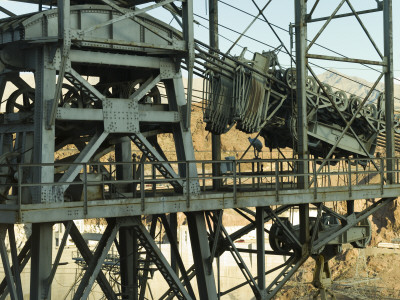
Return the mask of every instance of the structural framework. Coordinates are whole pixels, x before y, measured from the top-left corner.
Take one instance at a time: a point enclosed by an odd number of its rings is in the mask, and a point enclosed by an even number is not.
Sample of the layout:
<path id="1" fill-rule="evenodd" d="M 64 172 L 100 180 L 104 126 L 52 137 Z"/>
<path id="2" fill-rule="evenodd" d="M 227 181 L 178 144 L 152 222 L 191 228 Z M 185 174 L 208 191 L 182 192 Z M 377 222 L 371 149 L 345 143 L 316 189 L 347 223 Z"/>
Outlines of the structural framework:
<path id="1" fill-rule="evenodd" d="M 394 112 L 393 79 L 392 0 L 372 1 L 372 7 L 360 11 L 355 9 L 350 0 L 342 0 L 329 16 L 314 19 L 313 15 L 321 1 L 294 0 L 295 18 L 294 31 L 296 55 L 291 57 L 295 68 L 282 69 L 276 51 L 256 52 L 251 60 L 229 53 L 246 32 L 242 33 L 228 52 L 220 52 L 218 42 L 218 0 L 209 0 L 209 44 L 195 39 L 193 32 L 193 0 L 106 0 L 96 1 L 24 1 L 38 4 L 39 12 L 17 16 L 3 8 L 8 17 L 0 20 L 0 92 L 3 97 L 6 85 L 14 84 L 16 90 L 1 101 L 0 128 L 0 250 L 5 276 L 0 285 L 1 298 L 24 299 L 20 274 L 29 262 L 31 269 L 29 298 L 34 299 L 50 299 L 52 285 L 68 236 L 75 242 L 86 268 L 73 299 L 87 299 L 96 280 L 107 299 L 145 299 L 148 275 L 154 265 L 170 287 L 160 299 L 218 299 L 248 284 L 256 299 L 271 299 L 310 256 L 316 259 L 316 268 L 313 283 L 322 299 L 326 299 L 331 281 L 328 261 L 341 251 L 341 244 L 350 243 L 355 247 L 366 247 L 371 239 L 371 228 L 367 218 L 399 196 L 399 161 L 395 155 L 400 118 Z M 372 60 L 318 54 L 313 46 L 332 19 L 355 18 L 380 58 Z M 312 61 L 326 60 L 361 64 L 379 69 L 376 81 L 363 99 L 321 82 L 315 73 Z M 264 160 L 257 157 L 262 145 L 258 139 L 251 139 L 249 148 L 254 147 L 255 159 L 221 160 L 220 136 L 229 130 L 239 130 L 262 137 L 269 148 L 277 153 L 286 147 L 293 150 L 292 158 Z M 196 160 L 190 131 L 193 74 L 204 78 L 203 107 L 205 128 L 212 133 L 212 160 Z M 219 286 L 220 277 L 213 269 L 224 252 L 230 252 L 245 281 L 223 292 Z M 73 219 L 105 218 L 107 226 L 94 252 L 90 250 Z M 188 225 L 194 265 L 186 268 L 178 249 L 177 232 L 177 212 L 185 213 Z M 108 252 L 113 245 L 119 250 L 118 290 L 101 271 Z M 383 45 L 377 44 L 360 17 L 378 13 L 384 26 Z M 233 209 L 250 224 L 229 234 L 222 221 L 225 209 Z M 13 225 L 18 223 L 32 223 L 32 235 L 18 253 Z M 162 226 L 171 245 L 171 257 L 167 259 L 155 243 L 155 231 Z M 168 10 L 180 26 L 179 30 L 147 14 L 156 7 Z M 65 231 L 58 252 L 52 261 L 52 229 L 55 223 L 64 223 Z M 256 228 L 257 250 L 239 249 L 234 242 Z M 176 153 L 166 155 L 156 136 L 167 133 L 174 142 Z M 257 259 L 257 274 L 252 274 L 240 253 L 255 252 Z M 285 256 L 284 263 L 273 269 L 265 269 L 266 254 Z M 276 33 L 265 11 L 271 1 L 260 7 L 253 1 L 259 13 L 251 24 L 260 19 Z M 299 224 L 294 224 L 285 214 L 292 209 L 299 210 Z M 315 23 L 323 25 L 314 37 L 307 36 L 307 27 Z M 346 214 L 340 214 L 328 203 L 345 202 Z M 32 72 L 35 80 L 33 87 L 23 79 L 22 72 Z M 386 89 L 377 95 L 374 89 L 383 78 Z M 188 81 L 186 94 L 182 79 L 182 69 L 187 70 Z M 376 156 L 377 145 L 387 149 L 383 156 Z M 356 212 L 357 201 L 366 202 L 365 209 Z M 60 155 L 66 147 L 76 149 L 71 155 Z M 267 283 L 265 276 L 274 272 L 276 278 Z M 342 6 L 348 6 L 349 13 L 337 13 Z M 266 235 L 273 250 L 265 250 Z M 282 42 L 279 51 L 291 54 Z M 312 206 L 317 210 L 316 217 L 309 217 Z M 141 153 L 138 158 L 131 156 L 134 150 Z M 6 246 L 6 236 L 9 240 L 10 254 Z M 106 155 L 114 159 L 110 162 L 103 159 Z M 192 286 L 196 279 L 197 289 Z"/>

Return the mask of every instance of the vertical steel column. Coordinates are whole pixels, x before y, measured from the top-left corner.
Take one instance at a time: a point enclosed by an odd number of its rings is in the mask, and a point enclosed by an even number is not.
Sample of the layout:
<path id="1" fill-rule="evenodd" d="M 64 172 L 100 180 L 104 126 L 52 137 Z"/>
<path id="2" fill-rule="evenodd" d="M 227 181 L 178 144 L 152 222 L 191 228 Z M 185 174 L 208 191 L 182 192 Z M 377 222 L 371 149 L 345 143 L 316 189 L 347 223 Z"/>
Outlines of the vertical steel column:
<path id="1" fill-rule="evenodd" d="M 305 161 L 308 157 L 308 139 L 307 132 L 308 128 L 307 119 L 307 109 L 306 86 L 306 46 L 307 42 L 306 7 L 306 0 L 295 0 L 296 36 L 296 75 L 297 87 L 296 91 L 297 109 L 297 127 L 298 143 L 297 150 L 299 159 L 298 164 L 298 174 L 308 174 L 308 163 Z M 308 175 L 303 176 L 298 176 L 298 188 L 308 188 Z"/>
<path id="2" fill-rule="evenodd" d="M 209 0 L 209 37 L 210 47 L 215 49 L 219 48 L 218 23 L 219 22 L 218 17 L 218 0 Z M 217 161 L 221 160 L 221 136 L 219 135 L 212 134 L 212 160 Z M 215 164 L 215 162 L 212 166 L 212 170 L 213 176 L 220 176 L 220 164 Z M 221 179 L 213 179 L 213 189 L 217 190 L 221 187 L 222 183 Z M 213 52 L 211 49 L 210 51 L 211 55 Z"/>
<path id="3" fill-rule="evenodd" d="M 193 0 L 187 0 L 182 3 L 183 31 L 183 35 L 185 40 L 187 44 L 187 55 L 186 60 L 188 75 L 187 94 L 186 114 L 184 130 L 186 131 L 190 130 L 191 118 L 192 88 L 193 90 L 193 75 L 195 55 L 194 48 L 194 39 L 193 16 Z"/>
<path id="4" fill-rule="evenodd" d="M 127 300 L 137 300 L 138 298 L 137 272 L 138 252 L 138 245 L 137 241 L 136 232 L 130 227 L 122 227 L 119 231 L 119 238 L 120 260 L 121 284 L 122 295 L 122 299 Z"/>
<path id="5" fill-rule="evenodd" d="M 131 140 L 127 137 L 123 137 L 121 143 L 115 144 L 115 151 L 116 163 L 121 162 L 128 163 L 132 162 Z M 121 165 L 117 164 L 116 167 L 116 172 L 117 180 L 126 180 L 133 179 L 133 173 L 131 164 L 125 164 Z M 132 184 L 118 184 L 117 189 L 121 192 L 130 192 L 132 188 Z"/>
<path id="6" fill-rule="evenodd" d="M 38 48 L 37 52 L 35 76 L 35 85 L 36 83 L 34 110 L 34 151 L 33 155 L 34 163 L 54 163 L 55 125 L 48 129 L 46 125 L 47 119 L 48 109 L 51 104 L 54 97 L 56 82 L 56 72 L 50 63 L 49 50 L 46 45 L 41 48 Z M 54 182 L 54 166 L 38 166 L 33 171 L 33 183 L 50 183 Z M 33 202 L 35 203 L 55 201 L 51 186 L 42 186 L 35 189 L 33 196 Z"/>
<path id="7" fill-rule="evenodd" d="M 5 224 L 1 224 L 0 227 L 0 254 L 6 281 L 11 300 L 17 300 L 19 297 L 16 286 L 14 281 L 12 269 L 10 265 L 9 256 L 8 258 L 7 248 L 5 243 L 5 239 L 7 231 L 7 225 Z M 18 276 L 20 275 L 18 271 Z M 14 271 L 15 273 L 15 269 L 14 267 Z"/>
<path id="8" fill-rule="evenodd" d="M 173 125 L 173 133 L 177 157 L 178 161 L 194 161 L 195 159 L 194 150 L 191 132 L 184 129 L 184 123 L 182 120 L 179 124 Z M 171 80 L 164 80 L 170 109 L 171 110 L 177 111 L 186 105 L 182 76 L 180 71 L 173 76 L 175 77 Z M 189 175 L 192 179 L 197 177 L 197 169 L 195 164 L 189 164 Z M 199 190 L 199 184 L 198 180 L 191 179 L 189 185 L 192 192 Z M 182 162 L 179 166 L 179 174 L 181 177 L 186 176 L 186 166 Z"/>
<path id="9" fill-rule="evenodd" d="M 265 290 L 266 288 L 265 265 L 265 243 L 264 224 L 265 212 L 264 207 L 256 207 L 256 230 L 257 252 L 257 268 L 258 286 L 261 292 L 262 299 L 266 299 L 266 294 Z"/>
<path id="10" fill-rule="evenodd" d="M 206 226 L 203 212 L 192 212 L 187 214 L 187 218 L 190 237 L 193 255 L 194 262 L 196 271 L 196 277 L 197 281 L 200 300 L 217 300 L 217 295 L 213 271 L 209 272 L 208 271 L 207 263 L 209 259 L 210 255 L 210 250 L 206 228 Z"/>
<path id="11" fill-rule="evenodd" d="M 70 0 L 57 0 L 58 16 L 59 21 L 58 22 L 58 35 L 60 39 L 64 39 L 64 35 L 67 33 L 64 31 L 68 31 L 70 28 L 69 24 L 70 22 Z"/>
<path id="12" fill-rule="evenodd" d="M 169 226 L 173 236 L 174 240 L 177 244 L 177 247 L 179 242 L 177 238 L 177 213 L 170 213 L 169 216 Z M 171 250 L 171 267 L 175 272 L 179 277 L 179 270 L 175 253 Z M 172 243 L 172 242 L 173 241 L 169 242 Z"/>
<path id="13" fill-rule="evenodd" d="M 299 174 L 304 174 L 297 177 L 299 189 L 308 189 L 308 169 L 308 141 L 307 130 L 308 132 L 307 115 L 306 80 L 306 58 L 307 36 L 307 28 L 306 19 L 307 7 L 306 0 L 295 0 L 296 50 L 296 70 L 297 88 L 296 92 L 297 108 L 297 124 L 298 144 L 297 148 L 298 156 L 297 169 Z M 300 221 L 300 243 L 305 244 L 309 239 L 309 208 L 307 204 L 299 205 Z"/>
<path id="14" fill-rule="evenodd" d="M 393 117 L 394 113 L 394 90 L 393 59 L 393 35 L 392 12 L 392 0 L 384 0 L 383 3 L 384 36 L 384 54 L 386 62 L 385 75 L 385 108 L 386 130 L 386 157 L 388 158 L 386 167 L 387 169 L 387 177 L 388 183 L 393 183 L 393 174 L 389 172 L 393 171 L 394 163 L 391 159 L 395 157 L 394 132 L 394 121 Z"/>
<path id="15" fill-rule="evenodd" d="M 32 225 L 31 254 L 31 269 L 30 292 L 30 300 L 42 300 L 46 295 L 46 290 L 47 280 L 51 274 L 52 264 L 52 238 L 53 224 L 49 223 L 36 223 Z M 51 299 L 51 286 L 50 288 L 47 299 Z"/>

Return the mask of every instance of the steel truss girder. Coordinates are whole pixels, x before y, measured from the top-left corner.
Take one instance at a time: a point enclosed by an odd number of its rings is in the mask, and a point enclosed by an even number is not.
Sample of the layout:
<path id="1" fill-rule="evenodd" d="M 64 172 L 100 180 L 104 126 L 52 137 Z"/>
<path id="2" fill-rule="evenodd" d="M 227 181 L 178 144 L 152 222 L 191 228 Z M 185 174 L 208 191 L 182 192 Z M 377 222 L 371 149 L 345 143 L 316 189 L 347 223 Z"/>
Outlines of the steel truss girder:
<path id="1" fill-rule="evenodd" d="M 76 87 L 88 96 L 91 100 L 95 102 L 98 101 L 103 101 L 106 97 L 103 95 L 88 82 L 77 72 L 73 69 L 71 68 L 67 68 L 65 75 L 64 75 L 67 80 L 70 81 L 72 85 Z"/>
<path id="2" fill-rule="evenodd" d="M 21 273 L 26 265 L 30 259 L 31 252 L 31 238 L 30 236 L 21 250 L 17 257 L 17 260 L 18 272 Z M 9 292 L 8 281 L 5 277 L 2 282 L 0 284 L 0 299 L 3 300 L 6 298 Z M 16 269 L 15 268 L 15 264 L 13 261 L 13 265 L 11 267 L 12 270 Z"/>
<path id="3" fill-rule="evenodd" d="M 297 238 L 291 231 L 280 219 L 270 207 L 267 207 L 266 210 L 267 212 L 270 216 L 273 221 L 279 225 L 283 229 L 286 236 L 294 243 L 298 246 L 298 249 L 301 249 L 301 245 L 302 246 L 300 242 Z"/>
<path id="4" fill-rule="evenodd" d="M 144 13 L 148 11 L 175 1 L 176 0 L 166 0 L 162 1 L 159 1 L 161 2 L 146 7 L 141 9 L 131 11 L 127 12 L 123 15 L 112 19 L 101 24 L 98 24 L 78 32 L 78 36 L 84 36 L 85 34 L 103 27 L 114 24 L 115 23 L 126 19 L 131 18 Z M 105 1 L 104 2 L 108 4 L 111 2 Z"/>
<path id="5" fill-rule="evenodd" d="M 257 299 L 262 298 L 262 291 L 259 286 L 256 284 L 255 280 L 250 271 L 246 265 L 240 253 L 234 244 L 233 241 L 223 225 L 220 223 L 222 220 L 222 214 L 219 214 L 218 218 L 216 221 L 216 213 L 214 216 L 214 221 L 217 225 L 215 235 L 217 235 L 219 230 L 225 237 L 225 238 L 229 243 L 228 249 L 241 271 L 246 280 L 252 289 Z M 213 251 L 215 251 L 214 245 L 219 242 L 214 238 L 213 247 Z M 264 224 L 264 218 L 261 222 Z M 213 258 L 211 255 L 209 259 Z M 264 256 L 264 252 L 263 253 Z"/>
<path id="6" fill-rule="evenodd" d="M 102 237 L 97 246 L 96 250 L 93 255 L 89 263 L 86 271 L 76 292 L 73 299 L 75 300 L 82 299 L 87 299 L 91 290 L 93 284 L 98 275 L 101 271 L 101 267 L 105 258 L 106 258 L 108 251 L 112 245 L 120 227 L 120 221 L 113 219 L 108 219 L 108 225 Z"/>
<path id="7" fill-rule="evenodd" d="M 46 295 L 43 295 L 47 292 L 47 280 L 51 274 L 52 264 L 52 251 L 53 223 L 34 223 L 32 226 L 32 235 L 31 258 L 30 290 L 30 299 L 35 300 L 43 299 Z"/>
<path id="8" fill-rule="evenodd" d="M 142 246 L 146 249 L 147 253 L 158 268 L 158 269 L 171 288 L 174 292 L 176 297 L 183 300 L 192 299 L 188 292 L 187 292 L 174 271 L 171 267 L 166 259 L 154 241 L 152 237 L 140 221 L 136 218 L 132 218 L 131 220 L 133 228 L 137 235 L 137 237 L 141 243 Z"/>
<path id="9" fill-rule="evenodd" d="M 136 134 L 130 137 L 130 138 L 134 144 L 138 147 L 145 157 L 152 162 L 161 162 L 154 165 L 158 170 L 164 177 L 168 179 L 175 178 L 179 178 L 179 177 L 172 168 L 167 161 L 165 161 L 163 157 L 158 152 L 143 135 L 141 132 Z M 183 185 L 182 180 L 177 179 L 168 182 L 178 191 L 182 191 Z"/>
<path id="10" fill-rule="evenodd" d="M 349 229 L 355 226 L 356 224 L 365 219 L 369 216 L 397 198 L 382 198 L 363 211 L 356 214 L 354 213 L 347 217 L 346 216 L 345 225 L 340 228 L 340 229 L 333 233 L 329 232 L 328 236 L 323 235 L 315 240 L 311 248 L 312 252 L 316 250 L 329 243 L 329 242 L 345 232 Z"/>
<path id="11" fill-rule="evenodd" d="M 394 110 L 393 101 L 393 52 L 392 21 L 392 0 L 378 1 L 378 8 L 376 9 L 357 12 L 354 8 L 349 0 L 342 0 L 330 16 L 325 18 L 311 19 L 312 14 L 315 10 L 320 0 L 318 0 L 313 6 L 309 15 L 307 15 L 307 1 L 296 2 L 296 14 L 299 20 L 302 19 L 301 30 L 307 32 L 307 23 L 318 21 L 326 21 L 317 33 L 301 55 L 297 55 L 297 62 L 301 68 L 306 66 L 322 91 L 327 97 L 332 106 L 346 125 L 346 127 L 341 134 L 318 170 L 317 173 L 320 171 L 341 140 L 349 129 L 365 153 L 367 157 L 371 156 L 366 149 L 362 142 L 356 134 L 351 125 L 356 115 L 355 113 L 351 121 L 347 122 L 330 95 L 325 91 L 322 84 L 313 71 L 309 63 L 307 63 L 307 58 L 311 58 L 340 61 L 355 63 L 380 65 L 384 66 L 384 70 L 380 75 L 364 100 L 359 106 L 357 112 L 361 110 L 363 106 L 381 78 L 385 73 L 385 93 L 386 127 L 388 131 L 388 138 L 386 142 L 386 146 L 387 157 L 394 157 L 394 153 L 393 114 Z M 335 57 L 320 55 L 308 54 L 309 50 L 331 21 L 335 18 L 349 17 L 354 16 L 360 26 L 371 44 L 379 56 L 383 60 L 377 61 L 353 59 L 345 57 Z M 359 16 L 360 14 L 377 12 L 378 11 L 383 11 L 384 35 L 384 57 Z M 337 15 L 337 13 L 345 2 L 346 2 L 352 13 Z M 306 34 L 296 32 L 296 43 L 301 43 L 306 44 Z M 394 168 L 391 161 L 386 168 L 391 171 Z M 392 183 L 392 174 L 388 174 L 388 181 Z M 372 162 L 377 169 L 379 167 L 373 162 Z"/>
<path id="12" fill-rule="evenodd" d="M 65 231 L 58 250 L 52 269 L 46 284 L 45 291 L 46 298 L 47 298 L 51 289 L 51 286 L 60 262 L 61 257 L 67 241 L 73 222 L 74 221 L 69 221 L 65 229 Z"/>
<path id="13" fill-rule="evenodd" d="M 121 283 L 121 289 L 122 299 L 127 300 L 138 300 L 138 287 L 137 283 L 138 275 L 138 258 L 140 254 L 138 252 L 138 246 L 136 236 L 131 227 L 122 227 L 119 231 L 119 241 L 115 240 L 114 242 L 118 250 L 119 256 L 120 256 L 119 263 Z"/>
<path id="14" fill-rule="evenodd" d="M 249 224 L 238 230 L 230 235 L 230 239 L 233 241 L 247 234 L 257 227 L 254 221 Z M 229 250 L 230 242 L 226 236 L 220 244 L 219 242 L 215 251 L 215 257 L 220 257 L 225 251 Z M 188 278 L 191 280 L 197 273 L 194 264 L 187 270 Z M 275 213 L 278 215 L 290 209 L 291 205 L 284 205 L 275 209 Z M 173 298 L 167 296 L 171 294 L 171 290 L 167 290 L 160 299 L 164 299 L 169 300 Z M 264 223 L 270 221 L 271 217 L 267 214 L 264 219 Z M 230 290 L 238 288 L 247 284 L 247 280 L 246 282 Z M 266 275 L 276 270 L 275 269 L 272 271 L 268 271 L 265 273 Z M 222 296 L 228 292 L 223 292 L 219 295 Z M 179 278 L 183 282 L 183 277 Z M 254 277 L 255 280 L 259 277 Z M 210 260 L 212 257 L 210 254 Z"/>
<path id="15" fill-rule="evenodd" d="M 69 168 L 63 175 L 58 182 L 67 183 L 72 182 L 79 173 L 84 167 L 84 163 L 88 162 L 90 159 L 105 140 L 109 134 L 106 132 L 101 133 L 97 133 L 92 137 L 90 141 L 80 153 L 74 162 L 75 164 L 69 167 Z M 58 193 L 58 201 L 63 201 L 62 196 L 68 187 L 68 184 L 57 187 Z"/>
<path id="16" fill-rule="evenodd" d="M 144 267 L 142 279 L 140 283 L 140 289 L 139 300 L 144 300 L 145 298 L 145 294 L 148 276 L 151 259 L 150 261 L 150 253 L 146 253 L 146 257 Z M 149 233 L 152 238 L 154 239 L 155 235 L 156 227 L 158 219 L 157 215 L 153 215 Z M 173 296 L 175 295 L 171 289 L 171 293 Z"/>
<path id="17" fill-rule="evenodd" d="M 266 299 L 272 299 L 276 294 L 291 277 L 301 266 L 308 258 L 309 257 L 308 255 L 300 256 L 296 256 L 296 254 L 292 254 L 294 255 L 286 262 L 286 266 L 283 269 L 270 285 L 266 288 Z"/>
<path id="18" fill-rule="evenodd" d="M 190 283 L 190 280 L 187 275 L 187 272 L 184 265 L 181 257 L 179 253 L 179 250 L 177 245 L 177 241 L 174 237 L 167 219 L 165 214 L 160 216 L 163 225 L 169 241 L 171 246 L 171 253 L 173 253 L 175 258 L 176 258 L 178 266 L 183 278 L 185 286 L 188 291 L 188 292 L 193 299 L 195 299 L 195 297 L 193 289 Z"/>
<path id="19" fill-rule="evenodd" d="M 75 224 L 73 223 L 70 230 L 70 235 L 86 263 L 88 264 L 92 261 L 94 256 L 84 240 Z M 117 297 L 114 292 L 103 272 L 99 271 L 96 278 L 99 285 L 105 295 L 108 299 L 117 300 Z M 66 227 L 68 226 L 68 222 L 63 222 L 64 226 Z"/>
<path id="20" fill-rule="evenodd" d="M 12 300 L 16 300 L 23 299 L 22 287 L 20 275 L 19 264 L 17 255 L 15 235 L 14 232 L 14 225 L 10 225 L 0 224 L 0 252 L 6 279 L 8 289 L 10 296 Z M 5 243 L 5 239 L 7 231 L 8 231 L 9 240 L 10 244 L 12 261 L 13 265 L 11 267 L 8 257 L 7 249 Z"/>
<path id="21" fill-rule="evenodd" d="M 186 214 L 192 248 L 194 263 L 196 271 L 196 277 L 198 285 L 199 294 L 200 300 L 205 300 L 209 299 L 212 300 L 217 299 L 216 287 L 214 277 L 212 269 L 210 273 L 209 271 L 207 263 L 210 256 L 210 251 L 206 229 L 205 219 L 204 216 L 204 212 L 195 212 L 191 213 Z"/>
<path id="22" fill-rule="evenodd" d="M 221 228 L 226 238 L 229 242 L 230 243 L 230 247 L 228 249 L 231 253 L 233 257 L 240 269 L 243 275 L 246 279 L 246 280 L 252 289 L 254 294 L 257 299 L 261 298 L 262 291 L 261 291 L 250 271 L 247 267 L 244 261 L 236 247 L 230 237 L 223 225 Z"/>

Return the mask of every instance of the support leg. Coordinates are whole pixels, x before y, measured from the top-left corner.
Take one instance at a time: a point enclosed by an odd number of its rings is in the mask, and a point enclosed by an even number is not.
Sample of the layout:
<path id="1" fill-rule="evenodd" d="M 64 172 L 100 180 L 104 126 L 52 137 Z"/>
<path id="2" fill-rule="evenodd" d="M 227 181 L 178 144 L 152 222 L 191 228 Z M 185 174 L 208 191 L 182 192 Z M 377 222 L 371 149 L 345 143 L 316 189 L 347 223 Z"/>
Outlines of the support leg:
<path id="1" fill-rule="evenodd" d="M 46 292 L 46 286 L 47 280 L 51 274 L 52 264 L 52 231 L 53 223 L 37 223 L 32 225 L 32 243 L 31 270 L 30 297 L 30 299 L 35 300 L 44 299 Z M 51 291 L 49 291 L 47 299 L 51 299 Z"/>
<path id="2" fill-rule="evenodd" d="M 18 299 L 16 286 L 15 286 L 12 272 L 5 243 L 5 239 L 7 230 L 7 226 L 5 225 L 1 225 L 0 230 L 0 252 L 3 266 L 7 284 L 10 294 L 11 300 L 16 300 Z"/>
<path id="3" fill-rule="evenodd" d="M 265 274 L 265 246 L 264 225 L 265 211 L 263 207 L 256 207 L 256 229 L 257 251 L 257 268 L 258 284 L 261 294 L 261 298 L 265 300 L 265 292 L 266 284 L 265 279 L 266 281 Z"/>
<path id="4" fill-rule="evenodd" d="M 119 232 L 120 261 L 121 283 L 122 295 L 122 299 L 131 300 L 138 300 L 137 272 L 138 252 L 138 247 L 136 235 L 132 228 L 128 227 L 122 227 Z"/>
<path id="5" fill-rule="evenodd" d="M 196 270 L 196 274 L 200 299 L 203 300 L 210 300 L 217 299 L 217 295 L 215 283 L 214 276 L 213 272 L 208 272 L 207 263 L 210 256 L 210 251 L 206 229 L 206 226 L 204 217 L 204 213 L 200 212 L 187 213 L 187 218 L 193 254 L 194 261 Z"/>
<path id="6" fill-rule="evenodd" d="M 179 242 L 177 238 L 177 213 L 170 213 L 169 216 L 169 225 L 172 236 L 173 241 L 176 241 L 177 247 Z M 179 270 L 177 262 L 177 258 L 174 252 L 172 250 L 171 253 L 171 266 L 172 268 L 179 277 Z"/>
<path id="7" fill-rule="evenodd" d="M 38 164 L 49 163 L 54 163 L 54 157 L 55 125 L 48 129 L 46 124 L 47 120 L 47 108 L 54 97 L 56 81 L 56 70 L 48 67 L 49 55 L 49 49 L 45 46 L 37 52 L 37 63 L 35 73 L 35 82 L 36 84 L 34 110 L 34 143 L 33 162 Z M 54 166 L 49 165 L 45 166 L 39 166 L 34 168 L 33 183 L 49 183 L 54 182 Z M 40 186 L 35 189 L 33 193 L 33 203 L 51 202 L 55 201 L 52 186 Z"/>
<path id="8" fill-rule="evenodd" d="M 25 244 L 18 255 L 17 259 L 18 267 L 18 272 L 21 273 L 28 262 L 30 258 L 31 254 L 30 252 L 31 248 L 31 237 L 30 237 Z M 9 290 L 6 278 L 4 278 L 2 282 L 0 284 L 0 300 L 4 300 L 8 296 Z M 14 265 L 13 264 L 12 269 L 14 269 Z"/>

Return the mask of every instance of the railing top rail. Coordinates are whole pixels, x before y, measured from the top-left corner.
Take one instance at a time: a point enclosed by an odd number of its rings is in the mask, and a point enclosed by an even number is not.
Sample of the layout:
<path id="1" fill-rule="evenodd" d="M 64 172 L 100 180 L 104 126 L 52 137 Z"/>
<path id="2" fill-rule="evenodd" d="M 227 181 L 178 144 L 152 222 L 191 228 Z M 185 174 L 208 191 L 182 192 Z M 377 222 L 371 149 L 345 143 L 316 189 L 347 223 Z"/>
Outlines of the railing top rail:
<path id="1" fill-rule="evenodd" d="M 78 165 L 81 166 L 98 166 L 121 165 L 142 165 L 140 164 L 148 165 L 165 163 L 172 164 L 213 164 L 228 163 L 230 162 L 238 164 L 253 163 L 273 163 L 277 162 L 282 163 L 289 163 L 307 161 L 311 163 L 316 162 L 317 164 L 324 161 L 335 163 L 343 162 L 352 164 L 352 163 L 376 161 L 381 161 L 400 160 L 400 157 L 396 157 L 390 158 L 385 157 L 383 158 L 353 158 L 349 159 L 345 158 L 333 159 L 299 159 L 295 158 L 285 159 L 281 158 L 273 159 L 246 159 L 238 160 L 234 159 L 230 160 L 196 160 L 174 161 L 176 160 L 168 161 L 148 161 L 142 162 L 138 161 L 124 162 L 68 162 L 40 163 L 6 163 L 0 164 L 0 166 L 16 166 L 27 167 L 64 166 Z"/>

